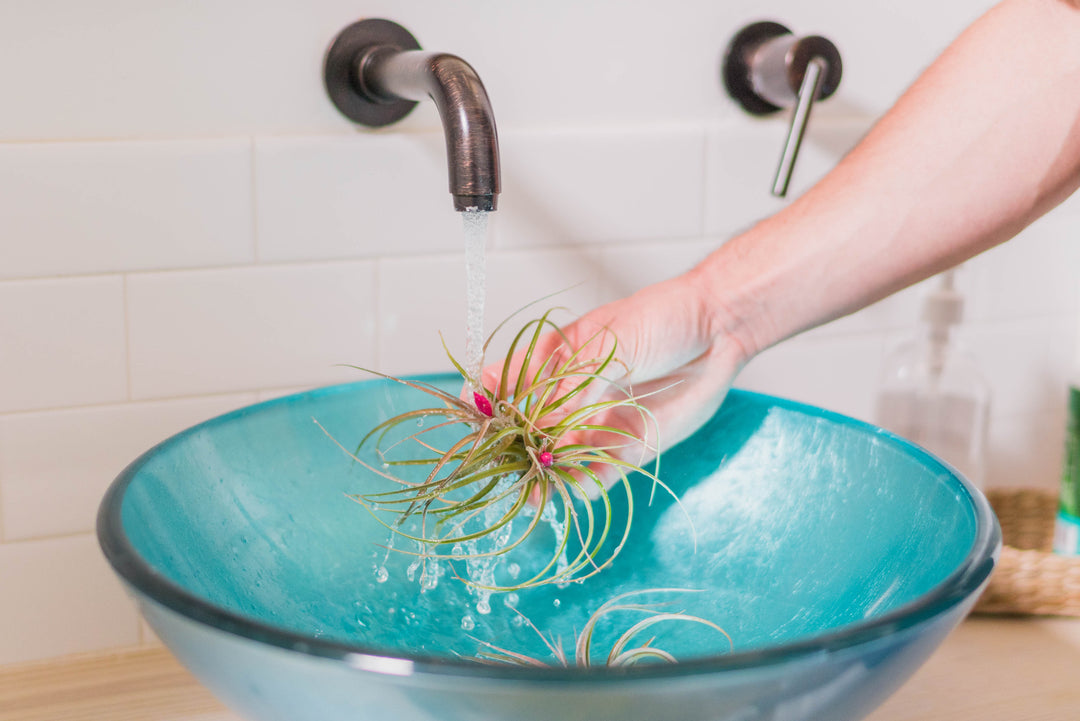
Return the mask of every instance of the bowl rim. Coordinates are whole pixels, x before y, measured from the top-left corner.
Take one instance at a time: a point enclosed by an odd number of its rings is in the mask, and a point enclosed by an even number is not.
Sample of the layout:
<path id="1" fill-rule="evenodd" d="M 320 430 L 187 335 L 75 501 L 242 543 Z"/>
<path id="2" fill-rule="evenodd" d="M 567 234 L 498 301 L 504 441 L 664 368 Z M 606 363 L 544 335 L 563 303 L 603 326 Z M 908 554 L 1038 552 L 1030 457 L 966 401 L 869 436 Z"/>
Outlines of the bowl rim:
<path id="1" fill-rule="evenodd" d="M 787 643 L 712 656 L 695 657 L 675 664 L 652 664 L 624 667 L 524 667 L 490 664 L 433 655 L 389 652 L 385 649 L 312 636 L 264 622 L 214 604 L 190 592 L 155 570 L 136 550 L 123 530 L 122 509 L 125 492 L 140 470 L 156 453 L 196 432 L 299 399 L 349 392 L 362 385 L 386 382 L 379 378 L 326 386 L 252 404 L 212 418 L 162 440 L 132 461 L 109 486 L 98 509 L 96 529 L 99 544 L 110 565 L 133 592 L 190 620 L 236 636 L 318 658 L 342 661 L 357 670 L 399 676 L 424 675 L 541 681 L 592 681 L 681 677 L 770 666 L 807 657 L 838 652 L 906 630 L 941 615 L 974 594 L 987 582 L 1001 551 L 1001 531 L 987 498 L 954 468 L 930 452 L 893 433 L 869 423 L 814 405 L 733 387 L 727 396 L 755 399 L 775 407 L 832 421 L 876 436 L 907 451 L 927 465 L 938 469 L 969 501 L 975 517 L 975 536 L 967 555 L 949 575 L 924 594 L 880 616 L 843 625 L 831 631 Z M 454 373 L 411 375 L 410 379 L 434 382 L 452 380 Z"/>

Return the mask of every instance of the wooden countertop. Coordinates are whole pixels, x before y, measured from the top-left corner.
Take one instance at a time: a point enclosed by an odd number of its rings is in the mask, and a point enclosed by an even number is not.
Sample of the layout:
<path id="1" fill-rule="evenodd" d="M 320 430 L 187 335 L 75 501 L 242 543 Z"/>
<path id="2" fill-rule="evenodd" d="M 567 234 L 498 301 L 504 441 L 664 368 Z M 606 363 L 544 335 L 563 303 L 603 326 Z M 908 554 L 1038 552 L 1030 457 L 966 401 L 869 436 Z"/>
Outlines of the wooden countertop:
<path id="1" fill-rule="evenodd" d="M 902 689 L 869 717 L 868 721 L 1070 721 L 1080 718 L 1080 619 L 1008 619 L 975 617 L 964 622 Z M 163 649 L 153 647 L 104 655 L 74 657 L 52 662 L 0 667 L 0 721 L 241 721 L 240 717 L 226 710 Z"/>

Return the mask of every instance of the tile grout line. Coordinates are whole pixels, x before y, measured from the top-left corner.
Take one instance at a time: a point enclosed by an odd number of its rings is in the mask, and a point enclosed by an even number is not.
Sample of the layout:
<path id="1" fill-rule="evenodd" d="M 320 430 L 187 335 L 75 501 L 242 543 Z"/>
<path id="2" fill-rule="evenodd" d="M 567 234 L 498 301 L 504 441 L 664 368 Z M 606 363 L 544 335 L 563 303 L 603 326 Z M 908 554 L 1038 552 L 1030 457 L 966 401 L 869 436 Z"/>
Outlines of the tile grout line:
<path id="1" fill-rule="evenodd" d="M 128 274 L 124 273 L 121 277 L 122 283 L 122 306 L 124 333 L 124 347 L 125 369 L 126 391 L 126 401 L 130 402 L 134 400 L 133 389 L 130 315 L 129 310 L 129 295 Z"/>
<path id="2" fill-rule="evenodd" d="M 24 536 L 5 540 L 2 545 L 10 547 L 25 544 L 34 544 L 52 541 L 56 541 L 82 539 L 96 539 L 96 531 L 92 524 L 91 528 L 55 533 L 49 533 Z"/>
<path id="3" fill-rule="evenodd" d="M 252 263 L 257 266 L 261 264 L 258 219 L 258 204 L 257 195 L 258 191 L 256 163 L 257 165 L 256 140 L 254 136 L 249 136 L 250 145 L 249 150 L 250 167 L 249 178 L 251 235 Z"/>
<path id="4" fill-rule="evenodd" d="M 701 129 L 702 135 L 702 149 L 700 185 L 701 189 L 699 213 L 699 232 L 702 239 L 708 237 L 708 211 L 710 199 L 709 194 L 709 175 L 711 134 L 708 121 L 703 121 Z"/>
<path id="5" fill-rule="evenodd" d="M 4 519 L 4 503 L 3 499 L 4 495 L 4 477 L 2 473 L 0 473 L 0 546 L 3 546 L 7 541 Z M 0 446 L 0 452 L 2 452 L 2 446 Z"/>
<path id="6" fill-rule="evenodd" d="M 374 300 L 373 304 L 374 318 L 374 359 L 376 369 L 385 368 L 383 343 L 384 337 L 383 329 L 382 296 L 381 292 L 383 281 L 384 259 L 377 256 L 374 260 L 374 280 L 373 284 Z"/>
<path id="7" fill-rule="evenodd" d="M 278 390 L 286 390 L 299 387 L 293 383 L 276 387 L 256 387 L 225 391 L 201 392 L 191 394 L 154 396 L 117 401 L 88 403 L 79 405 L 51 406 L 0 411 L 0 420 L 22 416 L 71 412 L 102 410 L 158 403 L 169 403 L 217 399 L 232 396 L 253 395 L 262 392 L 274 392 Z"/>
<path id="8" fill-rule="evenodd" d="M 163 268 L 139 268 L 83 273 L 0 278 L 0 285 L 45 282 L 96 280 L 105 278 L 164 275 L 179 275 L 197 273 L 253 270 L 260 268 L 299 268 L 329 266 L 347 263 L 363 263 L 372 261 L 383 256 L 335 256 L 331 257 L 310 259 L 292 259 L 276 261 L 256 262 L 251 261 L 216 265 L 198 265 Z M 440 253 L 388 256 L 397 259 L 425 259 L 451 256 L 452 252 Z"/>

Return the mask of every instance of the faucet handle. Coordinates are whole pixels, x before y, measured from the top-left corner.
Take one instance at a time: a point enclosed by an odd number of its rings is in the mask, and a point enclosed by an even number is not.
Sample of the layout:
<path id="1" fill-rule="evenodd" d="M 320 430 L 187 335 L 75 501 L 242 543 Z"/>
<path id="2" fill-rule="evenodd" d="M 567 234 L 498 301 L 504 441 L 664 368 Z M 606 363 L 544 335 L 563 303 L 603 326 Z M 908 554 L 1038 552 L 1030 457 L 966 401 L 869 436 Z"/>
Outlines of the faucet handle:
<path id="1" fill-rule="evenodd" d="M 778 23 L 765 21 L 751 24 L 741 30 L 734 36 L 725 53 L 722 72 L 725 89 L 748 112 L 754 115 L 766 115 L 794 106 L 787 137 L 771 192 L 778 197 L 785 196 L 813 103 L 817 100 L 828 98 L 837 90 L 842 74 L 842 64 L 839 52 L 832 42 L 821 36 L 796 36 L 786 27 Z"/>

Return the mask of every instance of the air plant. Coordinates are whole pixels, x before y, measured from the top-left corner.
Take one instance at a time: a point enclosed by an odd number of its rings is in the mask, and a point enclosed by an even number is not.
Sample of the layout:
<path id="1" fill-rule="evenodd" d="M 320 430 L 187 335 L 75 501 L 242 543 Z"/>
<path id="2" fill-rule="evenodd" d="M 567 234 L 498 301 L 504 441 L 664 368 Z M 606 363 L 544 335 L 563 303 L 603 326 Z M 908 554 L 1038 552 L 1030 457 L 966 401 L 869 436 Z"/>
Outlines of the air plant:
<path id="1" fill-rule="evenodd" d="M 617 363 L 615 341 L 601 358 L 592 357 L 584 350 L 610 332 L 602 329 L 578 348 L 571 348 L 564 334 L 562 347 L 544 358 L 536 357 L 539 340 L 547 332 L 561 333 L 548 312 L 522 326 L 508 348 L 497 388 L 487 389 L 465 371 L 448 349 L 447 354 L 468 388 L 460 397 L 423 381 L 380 376 L 425 393 L 439 401 L 439 406 L 410 410 L 380 423 L 363 438 L 353 458 L 397 485 L 393 490 L 355 495 L 354 499 L 372 511 L 385 510 L 397 514 L 391 523 L 374 516 L 397 535 L 414 541 L 420 550 L 408 552 L 427 559 L 464 560 L 499 557 L 517 547 L 553 516 L 549 504 L 554 507 L 556 541 L 550 557 L 524 579 L 507 585 L 461 578 L 472 586 L 492 592 L 510 592 L 547 583 L 581 581 L 608 566 L 626 543 L 634 510 L 630 476 L 638 473 L 652 485 L 674 495 L 654 473 L 616 455 L 624 445 L 643 443 L 643 439 L 624 429 L 596 424 L 596 416 L 621 406 L 639 414 L 642 426 L 655 429 L 655 421 L 630 390 L 605 378 Z M 625 527 L 613 533 L 612 491 L 618 487 L 627 499 Z M 587 391 L 596 383 L 610 384 L 617 397 L 584 404 Z M 584 432 L 601 432 L 615 444 L 598 448 L 573 440 Z M 383 468 L 360 460 L 361 451 L 373 444 Z M 616 481 L 609 489 L 596 470 L 601 464 L 615 470 Z M 436 437 L 460 426 L 463 435 L 443 446 Z M 418 466 L 428 469 L 422 481 L 401 477 Z M 529 520 L 523 529 L 511 523 L 520 516 Z M 574 536 L 578 542 L 577 551 L 569 551 Z M 483 344 L 486 352 L 494 333 Z"/>
<path id="2" fill-rule="evenodd" d="M 664 612 L 657 610 L 660 604 L 624 603 L 629 597 L 649 593 L 697 592 L 691 589 L 647 589 L 620 594 L 602 605 L 591 615 L 575 639 L 573 660 L 569 659 L 559 638 L 545 636 L 523 613 L 514 609 L 529 627 L 539 636 L 554 658 L 554 663 L 482 641 L 483 650 L 476 655 L 478 659 L 485 662 L 524 666 L 550 667 L 554 666 L 587 668 L 594 665 L 594 637 L 597 625 L 606 617 L 621 612 L 630 612 L 646 616 L 626 628 L 611 645 L 602 664 L 611 667 L 623 667 L 650 660 L 677 664 L 677 658 L 670 651 L 654 646 L 655 636 L 639 643 L 638 637 L 655 626 L 680 622 L 700 624 L 719 632 L 727 639 L 729 648 L 733 648 L 732 639 L 724 629 L 709 620 L 681 612 Z"/>

